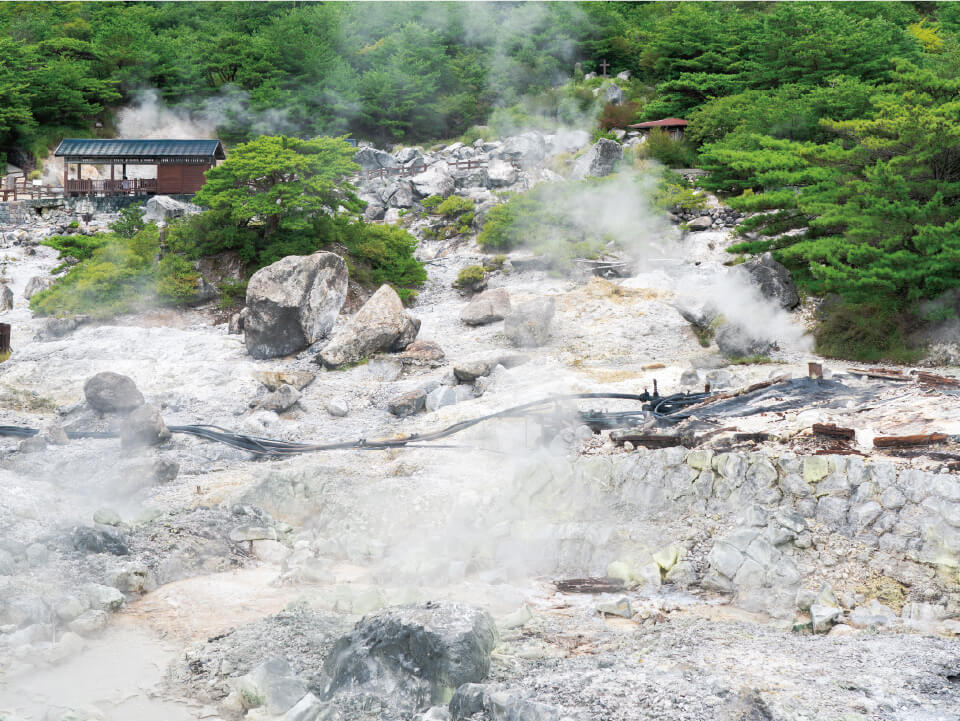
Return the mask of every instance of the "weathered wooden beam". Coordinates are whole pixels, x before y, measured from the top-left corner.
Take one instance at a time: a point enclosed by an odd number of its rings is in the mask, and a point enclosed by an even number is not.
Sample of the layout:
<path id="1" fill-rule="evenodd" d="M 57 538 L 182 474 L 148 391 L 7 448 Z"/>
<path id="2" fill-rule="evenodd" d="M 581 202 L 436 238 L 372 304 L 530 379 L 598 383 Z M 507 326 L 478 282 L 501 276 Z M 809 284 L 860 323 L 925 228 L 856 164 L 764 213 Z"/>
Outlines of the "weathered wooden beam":
<path id="1" fill-rule="evenodd" d="M 902 436 L 876 437 L 873 442 L 874 447 L 879 448 L 898 448 L 942 443 L 948 441 L 948 435 L 941 433 L 935 433 L 931 434 L 925 434 Z"/>
<path id="2" fill-rule="evenodd" d="M 960 388 L 960 380 L 954 378 L 935 374 L 922 371 L 918 371 L 916 377 L 918 382 L 923 385 L 941 388 Z"/>
<path id="3" fill-rule="evenodd" d="M 676 435 L 656 434 L 632 432 L 631 431 L 619 432 L 615 431 L 611 433 L 611 440 L 620 445 L 629 442 L 636 446 L 643 446 L 649 448 L 663 448 L 679 446 L 687 446 L 696 444 L 689 437 Z"/>
<path id="4" fill-rule="evenodd" d="M 823 379 L 823 371 L 822 364 L 813 362 L 808 362 L 808 374 L 809 378 L 814 379 Z"/>
<path id="5" fill-rule="evenodd" d="M 815 435 L 825 436 L 833 438 L 839 438 L 847 440 L 855 440 L 855 429 L 839 427 L 834 424 L 820 424 L 816 423 L 812 425 L 812 430 Z"/>
<path id="6" fill-rule="evenodd" d="M 911 381 L 912 377 L 905 375 L 901 372 L 897 371 L 889 371 L 881 369 L 868 369 L 848 368 L 849 372 L 855 375 L 861 375 L 866 377 L 887 380 L 905 382 Z"/>

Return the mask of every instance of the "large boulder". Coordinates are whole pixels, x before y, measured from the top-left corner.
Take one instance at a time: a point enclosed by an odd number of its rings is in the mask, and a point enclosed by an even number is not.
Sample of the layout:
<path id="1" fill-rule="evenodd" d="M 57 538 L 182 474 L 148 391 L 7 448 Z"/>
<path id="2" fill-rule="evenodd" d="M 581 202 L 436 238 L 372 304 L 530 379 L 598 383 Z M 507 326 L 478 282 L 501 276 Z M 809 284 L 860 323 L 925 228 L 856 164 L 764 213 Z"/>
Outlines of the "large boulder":
<path id="1" fill-rule="evenodd" d="M 417 166 L 424 163 L 424 157 L 419 148 L 408 147 L 398 150 L 393 156 L 399 164 L 404 167 Z"/>
<path id="2" fill-rule="evenodd" d="M 349 634 L 337 641 L 325 661 L 323 671 L 329 679 L 323 694 L 327 699 L 346 693 L 377 698 L 404 716 L 449 701 L 455 690 L 463 684 L 479 682 L 485 678 L 490 669 L 490 656 L 498 638 L 495 624 L 489 613 L 457 602 L 429 602 L 424 604 L 393 607 L 362 619 Z"/>
<path id="3" fill-rule="evenodd" d="M 760 291 L 764 297 L 775 301 L 783 308 L 789 310 L 799 306 L 800 300 L 796 286 L 788 269 L 775 260 L 771 254 L 767 252 L 757 259 L 751 260 L 735 267 L 737 271 L 745 274 Z"/>
<path id="4" fill-rule="evenodd" d="M 605 98 L 606 102 L 615 105 L 621 105 L 624 101 L 624 91 L 615 83 L 611 82 L 605 93 Z"/>
<path id="5" fill-rule="evenodd" d="M 740 359 L 767 355 L 774 349 L 775 344 L 767 338 L 761 336 L 744 326 L 737 323 L 725 323 L 717 329 L 714 339 L 722 354 L 726 357 L 732 359 Z"/>
<path id="6" fill-rule="evenodd" d="M 286 355 L 303 349 L 327 335 L 332 328 L 346 297 L 348 280 L 347 268 L 342 258 L 332 253 L 321 252 L 306 256 L 288 256 L 254 273 L 248 284 L 246 297 L 247 311 L 244 321 L 245 342 L 249 353 L 256 358 L 269 358 Z"/>
<path id="7" fill-rule="evenodd" d="M 554 312 L 555 306 L 553 298 L 547 297 L 527 301 L 516 306 L 504 319 L 504 332 L 506 336 L 516 347 L 537 347 L 545 344 L 549 338 L 549 328 Z"/>
<path id="8" fill-rule="evenodd" d="M 496 288 L 487 290 L 474 297 L 468 305 L 463 308 L 460 315 L 460 320 L 469 325 L 483 325 L 502 320 L 511 310 L 510 298 L 506 288 Z"/>
<path id="9" fill-rule="evenodd" d="M 410 208 L 413 204 L 415 200 L 415 192 L 410 180 L 402 179 L 396 179 L 383 187 L 378 193 L 378 195 L 386 206 L 392 208 Z"/>
<path id="10" fill-rule="evenodd" d="M 201 208 L 191 203 L 186 203 L 164 195 L 157 195 L 147 199 L 143 220 L 155 222 L 161 221 L 166 222 L 172 219 L 183 217 L 201 212 Z"/>
<path id="11" fill-rule="evenodd" d="M 455 191 L 455 180 L 442 164 L 435 164 L 423 172 L 411 177 L 410 181 L 415 192 L 421 197 L 426 197 L 437 195 L 445 198 Z"/>
<path id="12" fill-rule="evenodd" d="M 600 139 L 583 155 L 575 161 L 570 176 L 575 179 L 582 179 L 586 177 L 602 177 L 610 174 L 618 161 L 622 158 L 622 146 L 615 141 L 607 139 Z"/>
<path id="13" fill-rule="evenodd" d="M 35 294 L 50 287 L 54 284 L 55 279 L 49 276 L 33 276 L 27 283 L 25 287 L 23 297 L 28 300 Z"/>
<path id="14" fill-rule="evenodd" d="M 517 181 L 517 171 L 510 161 L 497 158 L 490 161 L 487 168 L 487 182 L 492 187 L 502 187 L 511 185 Z"/>
<path id="15" fill-rule="evenodd" d="M 386 152 L 372 147 L 366 147 L 359 150 L 353 157 L 354 162 L 360 165 L 363 170 L 374 170 L 382 168 L 395 168 L 399 166 L 398 162 L 393 156 Z"/>
<path id="16" fill-rule="evenodd" d="M 108 371 L 99 373 L 87 380 L 84 386 L 84 393 L 87 403 L 97 411 L 106 412 L 118 412 L 129 411 L 144 404 L 144 398 L 132 379 L 127 376 Z"/>
<path id="17" fill-rule="evenodd" d="M 388 285 L 383 285 L 344 326 L 334 334 L 318 356 L 318 360 L 327 367 L 332 368 L 358 361 L 377 351 L 402 350 L 415 340 L 421 322 L 405 310 L 397 293 Z"/>
<path id="18" fill-rule="evenodd" d="M 543 135 L 535 131 L 531 131 L 507 138 L 502 145 L 496 152 L 498 156 L 519 161 L 522 166 L 526 168 L 532 167 L 542 161 L 546 153 L 546 143 Z"/>

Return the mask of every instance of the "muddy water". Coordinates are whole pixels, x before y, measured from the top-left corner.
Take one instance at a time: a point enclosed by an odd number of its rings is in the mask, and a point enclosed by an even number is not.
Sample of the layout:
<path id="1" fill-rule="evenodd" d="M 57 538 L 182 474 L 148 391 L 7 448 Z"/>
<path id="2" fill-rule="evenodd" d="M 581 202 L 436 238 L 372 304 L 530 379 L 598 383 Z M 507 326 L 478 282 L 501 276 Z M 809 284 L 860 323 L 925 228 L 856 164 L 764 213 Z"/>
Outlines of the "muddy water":
<path id="1" fill-rule="evenodd" d="M 86 642 L 85 649 L 58 666 L 21 675 L 0 679 L 0 717 L 5 713 L 31 721 L 43 721 L 47 718 L 60 718 L 49 713 L 56 710 L 81 709 L 92 711 L 91 716 L 114 720 L 161 721 L 190 721 L 211 716 L 209 710 L 194 705 L 161 699 L 157 689 L 166 668 L 179 649 L 146 630 L 137 621 L 119 617 L 101 638 Z"/>

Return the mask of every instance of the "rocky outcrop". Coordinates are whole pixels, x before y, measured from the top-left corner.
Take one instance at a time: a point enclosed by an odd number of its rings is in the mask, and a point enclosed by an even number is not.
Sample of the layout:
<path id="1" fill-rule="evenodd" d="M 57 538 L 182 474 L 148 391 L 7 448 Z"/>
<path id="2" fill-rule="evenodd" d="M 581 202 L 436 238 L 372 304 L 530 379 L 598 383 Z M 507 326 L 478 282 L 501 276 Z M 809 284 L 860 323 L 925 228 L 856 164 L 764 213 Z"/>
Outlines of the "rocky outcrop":
<path id="1" fill-rule="evenodd" d="M 353 160 L 356 163 L 364 170 L 376 170 L 382 168 L 394 168 L 399 166 L 398 162 L 393 156 L 386 152 L 372 147 L 366 147 L 361 149 L 354 155 Z"/>
<path id="2" fill-rule="evenodd" d="M 473 298 L 463 309 L 460 314 L 460 320 L 469 325 L 484 325 L 504 319 L 511 309 L 509 294 L 505 288 L 496 288 L 484 291 Z"/>
<path id="3" fill-rule="evenodd" d="M 397 293 L 389 285 L 383 285 L 348 322 L 344 327 L 336 332 L 317 357 L 318 361 L 327 367 L 332 368 L 358 361 L 377 351 L 401 351 L 415 340 L 421 322 L 405 310 Z"/>
<path id="4" fill-rule="evenodd" d="M 24 290 L 23 297 L 28 300 L 35 294 L 50 287 L 54 284 L 55 279 L 49 276 L 33 276 L 27 283 Z"/>
<path id="5" fill-rule="evenodd" d="M 244 327 L 245 342 L 249 353 L 256 358 L 273 358 L 302 350 L 327 335 L 333 326 L 346 297 L 348 280 L 347 268 L 342 258 L 332 253 L 321 252 L 306 256 L 288 256 L 254 273 L 248 284 L 246 298 L 247 306 Z"/>
<path id="6" fill-rule="evenodd" d="M 621 105 L 624 101 L 624 91 L 615 83 L 611 82 L 604 95 L 606 102 L 615 105 Z"/>
<path id="7" fill-rule="evenodd" d="M 456 602 L 430 602 L 425 604 L 393 607 L 362 619 L 349 634 L 337 641 L 324 663 L 323 672 L 329 680 L 324 690 L 324 696 L 329 699 L 344 694 L 378 698 L 405 716 L 448 701 L 456 689 L 464 684 L 482 681 L 489 672 L 491 653 L 499 637 L 493 619 L 484 611 Z"/>
<path id="8" fill-rule="evenodd" d="M 789 270 L 784 266 L 775 260 L 771 254 L 767 252 L 757 259 L 745 262 L 735 267 L 735 272 L 744 273 L 759 290 L 763 297 L 774 301 L 786 310 L 791 310 L 799 305 L 800 301 L 797 289 Z"/>
<path id="9" fill-rule="evenodd" d="M 87 403 L 96 410 L 102 412 L 118 412 L 129 411 L 144 404 L 144 398 L 132 379 L 127 376 L 108 371 L 99 373 L 87 380 L 84 386 L 84 393 Z"/>
<path id="10" fill-rule="evenodd" d="M 535 347 L 544 345 L 549 339 L 549 328 L 554 314 L 555 306 L 553 298 L 547 297 L 524 302 L 514 307 L 504 319 L 504 335 L 517 347 Z"/>
<path id="11" fill-rule="evenodd" d="M 491 187 L 502 187 L 511 185 L 516 182 L 518 175 L 517 171 L 511 162 L 501 159 L 492 159 L 489 163 L 487 170 L 487 174 L 488 182 Z"/>
<path id="12" fill-rule="evenodd" d="M 571 178 L 578 179 L 589 177 L 603 177 L 612 173 L 617 163 L 621 160 L 623 152 L 621 144 L 609 139 L 600 139 L 583 155 L 574 162 L 571 172 Z"/>
<path id="13" fill-rule="evenodd" d="M 543 135 L 535 130 L 506 138 L 500 148 L 495 151 L 494 156 L 518 162 L 523 168 L 530 168 L 541 162 L 546 154 L 546 143 Z"/>
<path id="14" fill-rule="evenodd" d="M 435 164 L 422 173 L 412 176 L 410 180 L 414 190 L 420 198 L 436 195 L 446 198 L 455 191 L 455 182 L 453 178 L 441 164 Z"/>

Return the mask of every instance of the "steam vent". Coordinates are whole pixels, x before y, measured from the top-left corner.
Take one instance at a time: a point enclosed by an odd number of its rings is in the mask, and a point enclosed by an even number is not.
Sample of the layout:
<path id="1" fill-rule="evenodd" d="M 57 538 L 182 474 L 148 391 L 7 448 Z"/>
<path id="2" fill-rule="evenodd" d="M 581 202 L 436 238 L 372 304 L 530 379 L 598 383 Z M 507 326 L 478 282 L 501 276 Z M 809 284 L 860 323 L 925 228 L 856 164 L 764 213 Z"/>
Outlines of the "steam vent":
<path id="1" fill-rule="evenodd" d="M 0 109 L 0 414 L 0 721 L 960 721 L 960 51 L 960 4 L 891 2 L 471 3 L 38 3 L 0 3 L 0 37 L 6 38 Z"/>

